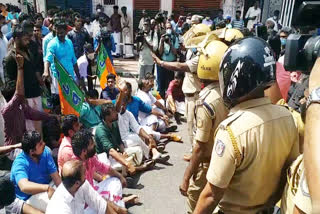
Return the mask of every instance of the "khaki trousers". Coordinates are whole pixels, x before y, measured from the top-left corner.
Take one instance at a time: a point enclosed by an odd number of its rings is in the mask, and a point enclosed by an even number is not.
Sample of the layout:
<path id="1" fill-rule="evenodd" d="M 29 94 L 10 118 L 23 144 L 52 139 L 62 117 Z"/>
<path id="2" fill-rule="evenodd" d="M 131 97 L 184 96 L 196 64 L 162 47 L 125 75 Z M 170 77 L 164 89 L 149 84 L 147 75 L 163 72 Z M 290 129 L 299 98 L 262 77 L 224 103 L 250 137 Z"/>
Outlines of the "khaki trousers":
<path id="1" fill-rule="evenodd" d="M 188 130 L 189 139 L 192 146 L 193 146 L 194 128 L 195 122 L 195 113 L 194 115 L 196 101 L 198 98 L 198 93 L 194 93 L 196 94 L 193 96 L 187 96 L 185 97 L 186 103 L 186 109 L 185 114 L 187 118 Z"/>
<path id="2" fill-rule="evenodd" d="M 188 214 L 192 214 L 195 208 L 200 195 L 205 186 L 207 182 L 206 175 L 209 167 L 209 163 L 200 163 L 197 173 L 190 179 L 190 181 L 187 194 L 187 212 Z"/>

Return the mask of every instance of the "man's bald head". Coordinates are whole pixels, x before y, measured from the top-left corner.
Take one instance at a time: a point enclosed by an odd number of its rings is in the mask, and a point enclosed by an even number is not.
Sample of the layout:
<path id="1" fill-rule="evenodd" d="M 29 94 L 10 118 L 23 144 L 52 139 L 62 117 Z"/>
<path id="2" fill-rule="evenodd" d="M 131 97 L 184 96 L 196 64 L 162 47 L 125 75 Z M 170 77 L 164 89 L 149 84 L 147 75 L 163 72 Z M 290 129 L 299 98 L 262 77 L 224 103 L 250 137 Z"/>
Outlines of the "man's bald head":
<path id="1" fill-rule="evenodd" d="M 61 174 L 63 185 L 68 189 L 72 187 L 78 180 L 81 184 L 83 183 L 84 173 L 84 169 L 83 162 L 79 160 L 71 160 L 67 162 L 63 165 L 63 166 Z"/>

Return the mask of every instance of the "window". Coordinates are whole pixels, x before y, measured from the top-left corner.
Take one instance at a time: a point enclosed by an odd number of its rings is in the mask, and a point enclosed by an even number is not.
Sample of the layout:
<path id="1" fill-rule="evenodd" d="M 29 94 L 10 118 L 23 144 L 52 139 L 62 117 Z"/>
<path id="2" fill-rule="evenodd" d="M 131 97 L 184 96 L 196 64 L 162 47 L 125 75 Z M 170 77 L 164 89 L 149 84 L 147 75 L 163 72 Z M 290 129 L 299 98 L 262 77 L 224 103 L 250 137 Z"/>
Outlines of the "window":
<path id="1" fill-rule="evenodd" d="M 115 5 L 115 0 L 104 0 L 104 5 Z"/>

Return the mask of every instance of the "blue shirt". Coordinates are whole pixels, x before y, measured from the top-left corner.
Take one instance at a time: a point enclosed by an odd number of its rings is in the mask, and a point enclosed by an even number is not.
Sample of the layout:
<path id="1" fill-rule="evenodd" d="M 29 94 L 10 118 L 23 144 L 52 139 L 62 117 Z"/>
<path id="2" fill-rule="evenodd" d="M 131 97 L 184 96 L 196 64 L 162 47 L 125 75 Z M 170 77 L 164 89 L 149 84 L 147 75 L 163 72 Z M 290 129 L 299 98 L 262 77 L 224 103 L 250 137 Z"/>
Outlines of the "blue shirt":
<path id="1" fill-rule="evenodd" d="M 59 37 L 54 37 L 49 43 L 47 49 L 46 57 L 46 61 L 50 62 L 51 66 L 51 72 L 52 70 L 54 76 L 57 77 L 56 75 L 56 71 L 54 64 L 54 56 L 56 56 L 59 61 L 74 80 L 76 80 L 75 72 L 74 71 L 74 66 L 77 62 L 77 60 L 74 52 L 74 48 L 72 43 L 70 39 L 66 38 L 65 37 L 65 42 L 61 42 L 58 38 Z"/>
<path id="2" fill-rule="evenodd" d="M 113 34 L 110 34 L 111 44 L 107 45 L 109 44 L 106 42 L 103 43 L 106 50 L 110 59 L 112 64 L 113 64 L 113 59 L 111 51 L 115 52 L 116 50 L 116 48 L 113 36 L 111 35 Z M 100 33 L 99 31 L 94 39 L 94 49 L 96 50 L 99 44 L 99 41 Z"/>
<path id="3" fill-rule="evenodd" d="M 138 122 L 138 117 L 139 111 L 149 114 L 152 112 L 152 106 L 145 103 L 138 97 L 134 96 L 132 96 L 132 100 L 131 102 L 127 104 L 127 108 L 126 109 L 131 112 L 134 116 L 137 122 Z M 116 100 L 111 101 L 115 104 L 116 102 Z"/>
<path id="4" fill-rule="evenodd" d="M 42 26 L 41 30 L 42 34 L 43 37 L 50 33 L 50 31 L 47 27 L 43 26 Z"/>
<path id="5" fill-rule="evenodd" d="M 92 106 L 86 102 L 85 101 L 82 105 L 81 111 L 80 114 L 80 122 L 87 128 L 91 128 L 98 125 L 102 120 L 101 117 L 101 106 Z"/>
<path id="6" fill-rule="evenodd" d="M 43 61 L 44 61 L 46 60 L 47 48 L 48 45 L 51 40 L 55 37 L 51 31 L 48 35 L 43 38 L 42 46 L 43 52 Z"/>
<path id="7" fill-rule="evenodd" d="M 32 196 L 24 193 L 19 188 L 18 184 L 21 179 L 28 179 L 28 181 L 40 184 L 49 184 L 51 180 L 50 175 L 58 171 L 53 159 L 49 148 L 45 147 L 44 151 L 40 157 L 39 163 L 34 162 L 27 154 L 23 152 L 18 155 L 14 161 L 11 170 L 10 180 L 14 183 L 16 196 L 18 198 L 25 201 Z"/>
<path id="8" fill-rule="evenodd" d="M 103 89 L 101 96 L 104 99 L 108 100 L 112 100 L 116 99 L 117 95 L 119 94 L 119 90 L 118 88 L 114 88 L 112 92 L 111 89 L 109 87 L 105 87 L 105 89 Z"/>
<path id="9" fill-rule="evenodd" d="M 12 36 L 13 32 L 11 31 L 5 35 L 8 41 L 12 38 Z"/>
<path id="10" fill-rule="evenodd" d="M 164 48 L 163 52 L 162 57 L 161 57 L 163 61 L 167 61 L 170 62 L 176 61 L 176 55 L 174 55 L 171 49 L 170 45 L 164 42 Z M 173 45 L 174 48 L 177 49 L 178 49 L 180 45 L 179 42 L 179 38 L 175 35 L 171 35 L 171 41 Z"/>

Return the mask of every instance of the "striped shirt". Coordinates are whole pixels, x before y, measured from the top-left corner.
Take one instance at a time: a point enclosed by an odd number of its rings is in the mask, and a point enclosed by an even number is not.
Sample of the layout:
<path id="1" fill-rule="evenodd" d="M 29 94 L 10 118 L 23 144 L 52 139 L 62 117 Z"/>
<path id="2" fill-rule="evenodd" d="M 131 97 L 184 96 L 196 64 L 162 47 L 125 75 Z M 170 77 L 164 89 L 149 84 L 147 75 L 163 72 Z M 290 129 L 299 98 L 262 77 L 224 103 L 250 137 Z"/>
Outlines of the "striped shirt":
<path id="1" fill-rule="evenodd" d="M 234 19 L 231 24 L 232 24 L 232 27 L 236 29 L 243 30 L 244 26 L 244 21 L 242 19 L 238 20 Z"/>

